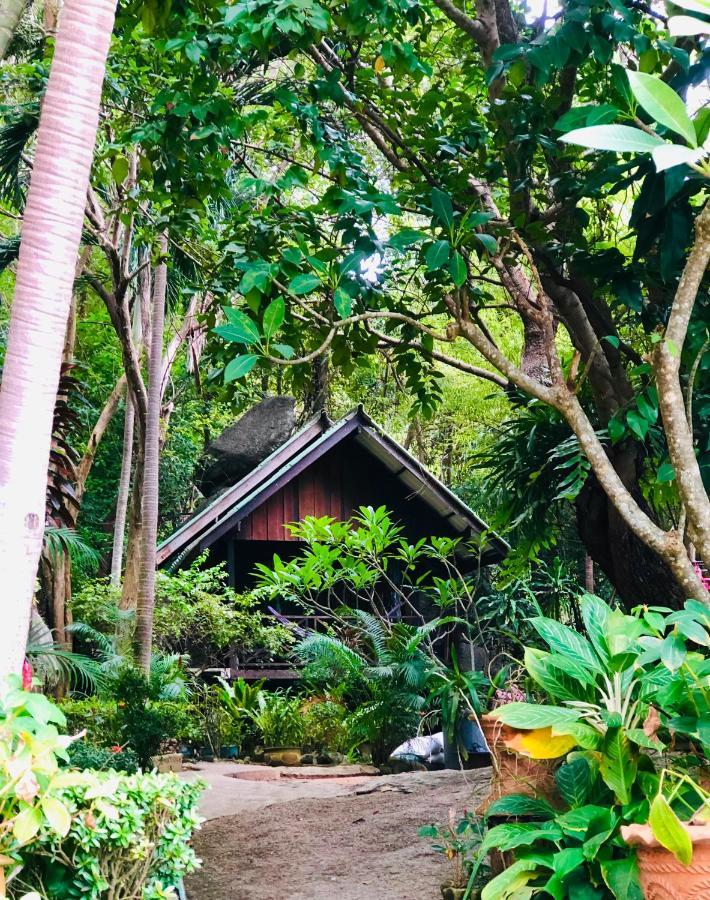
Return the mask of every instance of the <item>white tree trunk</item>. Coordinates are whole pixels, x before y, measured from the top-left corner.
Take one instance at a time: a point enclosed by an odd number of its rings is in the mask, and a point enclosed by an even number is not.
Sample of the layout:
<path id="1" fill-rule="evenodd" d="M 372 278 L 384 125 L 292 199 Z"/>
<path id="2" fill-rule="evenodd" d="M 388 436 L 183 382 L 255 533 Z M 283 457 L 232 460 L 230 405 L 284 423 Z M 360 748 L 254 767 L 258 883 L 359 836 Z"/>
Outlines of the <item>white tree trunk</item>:
<path id="1" fill-rule="evenodd" d="M 137 662 L 146 673 L 150 671 L 155 593 L 156 556 L 158 529 L 161 390 L 164 323 L 167 278 L 167 265 L 165 258 L 167 251 L 167 236 L 161 238 L 161 252 L 164 258 L 156 268 L 153 291 L 153 311 L 151 327 L 148 398 L 145 444 L 143 494 L 143 529 L 137 602 L 136 632 Z"/>
<path id="2" fill-rule="evenodd" d="M 0 0 L 0 59 L 4 58 L 26 5 L 26 0 Z"/>
<path id="3" fill-rule="evenodd" d="M 45 521 L 45 493 L 53 414 L 96 135 L 104 72 L 114 20 L 115 0 L 67 0 L 61 17 L 54 57 L 40 119 L 37 147 L 25 213 L 0 398 L 0 568 L 3 578 L 3 626 L 0 630 L 0 678 L 21 670 Z"/>
<path id="4" fill-rule="evenodd" d="M 121 469 L 117 498 L 112 550 L 112 559 L 110 580 L 113 587 L 120 587 L 121 579 L 127 511 L 130 489 L 134 436 L 134 405 L 128 389 L 126 398 Z"/>

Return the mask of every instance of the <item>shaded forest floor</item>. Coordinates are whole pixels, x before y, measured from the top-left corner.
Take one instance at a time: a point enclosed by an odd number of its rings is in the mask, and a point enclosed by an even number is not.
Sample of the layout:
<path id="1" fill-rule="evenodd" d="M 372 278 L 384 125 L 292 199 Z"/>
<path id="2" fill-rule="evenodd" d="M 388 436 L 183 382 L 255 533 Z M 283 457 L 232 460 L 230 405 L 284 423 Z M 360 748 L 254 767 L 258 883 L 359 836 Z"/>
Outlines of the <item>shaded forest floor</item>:
<path id="1" fill-rule="evenodd" d="M 416 773 L 368 779 L 365 783 L 338 786 L 336 795 L 279 800 L 270 783 L 262 807 L 255 806 L 253 795 L 238 814 L 210 819 L 196 836 L 195 847 L 204 864 L 202 870 L 185 881 L 189 900 L 431 900 L 440 898 L 439 885 L 447 876 L 447 866 L 416 833 L 421 825 L 435 821 L 447 822 L 451 807 L 460 813 L 475 806 L 487 791 L 490 779 L 490 768 L 464 773 Z"/>

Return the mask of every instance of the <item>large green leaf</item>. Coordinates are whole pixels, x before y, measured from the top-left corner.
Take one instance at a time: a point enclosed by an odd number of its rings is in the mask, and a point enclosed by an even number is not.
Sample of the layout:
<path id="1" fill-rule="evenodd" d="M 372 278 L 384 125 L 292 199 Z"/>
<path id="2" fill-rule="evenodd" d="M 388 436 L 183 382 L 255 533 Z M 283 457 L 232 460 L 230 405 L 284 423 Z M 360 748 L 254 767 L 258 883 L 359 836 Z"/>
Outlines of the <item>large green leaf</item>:
<path id="1" fill-rule="evenodd" d="M 521 859 L 515 862 L 485 886 L 481 893 L 481 900 L 510 900 L 536 876 L 538 867 L 537 861 Z"/>
<path id="2" fill-rule="evenodd" d="M 259 357 L 254 354 L 241 355 L 232 360 L 225 368 L 224 379 L 225 384 L 243 377 L 247 375 L 253 368 Z"/>
<path id="3" fill-rule="evenodd" d="M 285 316 L 285 302 L 282 297 L 278 297 L 269 304 L 264 312 L 263 321 L 263 329 L 266 340 L 270 340 L 276 334 L 283 323 Z"/>
<path id="4" fill-rule="evenodd" d="M 592 773 L 589 765 L 585 758 L 580 757 L 562 765 L 555 774 L 555 778 L 562 797 L 568 805 L 574 808 L 583 806 L 586 802 L 593 783 Z"/>
<path id="5" fill-rule="evenodd" d="M 655 838 L 664 847 L 676 856 L 679 861 L 686 866 L 691 863 L 693 854 L 692 842 L 688 833 L 671 807 L 667 799 L 661 794 L 657 794 L 651 804 L 648 823 Z"/>
<path id="6" fill-rule="evenodd" d="M 643 900 L 644 894 L 640 884 L 636 857 L 631 854 L 622 859 L 603 861 L 600 866 L 604 880 L 614 896 L 618 900 Z"/>
<path id="7" fill-rule="evenodd" d="M 576 129 L 560 137 L 559 141 L 580 145 L 588 148 L 615 151 L 623 153 L 628 152 L 635 152 L 650 153 L 654 148 L 664 144 L 660 137 L 655 137 L 637 128 L 623 125 L 600 125 Z"/>
<path id="8" fill-rule="evenodd" d="M 442 240 L 430 244 L 425 253 L 425 259 L 428 271 L 432 272 L 440 269 L 448 262 L 451 250 L 451 246 L 448 241 Z"/>
<path id="9" fill-rule="evenodd" d="M 602 744 L 600 763 L 600 774 L 607 786 L 613 791 L 621 804 L 628 804 L 631 799 L 631 790 L 636 777 L 637 764 L 634 756 L 631 751 L 629 739 L 621 727 L 609 727 Z"/>
<path id="10" fill-rule="evenodd" d="M 530 816 L 538 818 L 551 818 L 555 812 L 551 805 L 546 801 L 540 798 L 533 798 L 523 794 L 514 794 L 501 797 L 492 803 L 486 811 L 486 816 Z"/>
<path id="11" fill-rule="evenodd" d="M 308 294 L 315 290 L 321 286 L 321 280 L 317 275 L 308 273 L 298 275 L 293 278 L 289 285 L 290 292 L 297 296 Z"/>
<path id="12" fill-rule="evenodd" d="M 601 674 L 603 670 L 601 663 L 589 641 L 569 627 L 555 620 L 544 617 L 533 617 L 530 622 L 541 637 L 545 640 L 553 654 L 560 654 L 562 658 L 566 657 L 588 669 Z"/>
<path id="13" fill-rule="evenodd" d="M 658 77 L 640 72 L 628 71 L 628 77 L 631 89 L 637 101 L 654 120 L 682 136 L 692 147 L 696 147 L 696 136 L 694 126 L 687 113 L 685 105 L 680 96 L 667 84 Z"/>
<path id="14" fill-rule="evenodd" d="M 454 218 L 454 212 L 452 202 L 448 194 L 442 191 L 438 188 L 433 188 L 431 195 L 432 209 L 436 217 L 442 225 L 449 228 L 453 222 Z"/>
<path id="15" fill-rule="evenodd" d="M 606 639 L 606 624 L 611 611 L 607 604 L 600 598 L 592 594 L 586 594 L 581 598 L 580 605 L 582 618 L 584 622 L 588 637 L 600 659 L 607 662 L 609 657 L 609 650 Z"/>
<path id="16" fill-rule="evenodd" d="M 533 648 L 526 648 L 524 658 L 525 668 L 532 679 L 555 701 L 580 700 L 587 699 L 583 684 L 566 675 L 563 670 L 552 665 L 552 654 Z"/>
<path id="17" fill-rule="evenodd" d="M 493 712 L 493 716 L 511 727 L 529 730 L 551 726 L 563 733 L 565 724 L 577 722 L 583 714 L 578 710 L 560 707 L 515 702 L 501 707 Z"/>
<path id="18" fill-rule="evenodd" d="M 235 335 L 229 339 L 231 340 L 247 344 L 259 342 L 260 338 L 260 333 L 257 324 L 240 310 L 225 306 L 223 310 L 227 318 L 229 325 L 232 329 L 230 333 Z"/>
<path id="19" fill-rule="evenodd" d="M 492 849 L 507 851 L 523 846 L 530 846 L 541 840 L 559 841 L 563 835 L 562 831 L 552 820 L 538 825 L 530 823 L 505 823 L 489 829 L 481 845 L 480 852 L 485 853 Z"/>
<path id="20" fill-rule="evenodd" d="M 591 104 L 572 108 L 560 117 L 554 127 L 556 131 L 565 132 L 585 127 L 612 123 L 620 111 L 612 104 L 595 105 Z"/>

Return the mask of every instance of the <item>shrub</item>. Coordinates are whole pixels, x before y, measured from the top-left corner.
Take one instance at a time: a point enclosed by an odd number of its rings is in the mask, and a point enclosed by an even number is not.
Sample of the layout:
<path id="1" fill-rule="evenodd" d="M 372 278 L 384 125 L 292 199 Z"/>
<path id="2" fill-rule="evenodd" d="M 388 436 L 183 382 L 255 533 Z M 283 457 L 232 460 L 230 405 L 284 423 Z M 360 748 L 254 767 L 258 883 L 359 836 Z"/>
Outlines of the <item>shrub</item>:
<path id="1" fill-rule="evenodd" d="M 349 749 L 348 732 L 345 723 L 347 711 L 341 704 L 328 700 L 316 699 L 306 702 L 302 708 L 304 734 L 303 738 L 304 746 L 310 749 L 326 749 L 345 753 Z"/>
<path id="2" fill-rule="evenodd" d="M 71 699 L 63 700 L 60 704 L 60 708 L 66 719 L 67 732 L 72 735 L 85 731 L 87 741 L 99 747 L 107 747 L 122 743 L 118 721 L 118 708 L 115 700 L 88 697 L 84 699 Z"/>
<path id="3" fill-rule="evenodd" d="M 23 855 L 22 890 L 37 890 L 45 900 L 64 900 L 71 897 L 83 897 L 89 900 L 111 897 L 127 900 L 165 900 L 184 875 L 195 870 L 199 863 L 189 842 L 193 832 L 200 822 L 196 807 L 203 786 L 200 782 L 186 783 L 174 776 L 151 773 L 120 777 L 110 773 L 93 773 L 86 783 L 61 791 L 60 800 L 71 812 L 71 827 L 63 838 L 43 827 L 36 844 Z"/>
<path id="4" fill-rule="evenodd" d="M 138 758 L 135 752 L 129 748 L 105 748 L 82 740 L 70 745 L 68 752 L 69 763 L 71 767 L 79 769 L 100 770 L 112 770 L 129 774 L 135 774 L 138 769 Z"/>
<path id="5" fill-rule="evenodd" d="M 279 692 L 262 692 L 259 697 L 258 710 L 251 716 L 261 736 L 265 746 L 300 746 L 304 733 L 304 724 L 300 709 L 300 700 Z"/>
<path id="6" fill-rule="evenodd" d="M 111 688 L 117 702 L 117 719 L 120 744 L 128 744 L 137 754 L 140 765 L 144 768 L 150 766 L 150 758 L 159 752 L 161 743 L 177 736 L 189 727 L 189 717 L 185 703 L 160 700 L 160 685 L 155 678 L 148 678 L 142 671 L 125 664 L 113 678 Z"/>

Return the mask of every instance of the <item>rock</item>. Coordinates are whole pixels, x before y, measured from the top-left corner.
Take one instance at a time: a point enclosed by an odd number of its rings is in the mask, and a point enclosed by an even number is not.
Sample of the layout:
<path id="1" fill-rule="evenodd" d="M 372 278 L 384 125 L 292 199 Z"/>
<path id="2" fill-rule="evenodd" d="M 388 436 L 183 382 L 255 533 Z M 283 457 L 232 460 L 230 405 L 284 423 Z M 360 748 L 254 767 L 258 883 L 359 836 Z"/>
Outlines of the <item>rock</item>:
<path id="1" fill-rule="evenodd" d="M 202 474 L 197 476 L 197 485 L 204 495 L 209 498 L 235 484 L 284 443 L 293 433 L 295 426 L 295 398 L 288 396 L 275 396 L 266 398 L 251 408 L 208 445 L 202 465 Z"/>
<path id="2" fill-rule="evenodd" d="M 314 754 L 310 753 L 306 753 L 301 756 L 301 766 L 309 766 L 314 765 Z"/>

